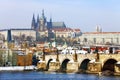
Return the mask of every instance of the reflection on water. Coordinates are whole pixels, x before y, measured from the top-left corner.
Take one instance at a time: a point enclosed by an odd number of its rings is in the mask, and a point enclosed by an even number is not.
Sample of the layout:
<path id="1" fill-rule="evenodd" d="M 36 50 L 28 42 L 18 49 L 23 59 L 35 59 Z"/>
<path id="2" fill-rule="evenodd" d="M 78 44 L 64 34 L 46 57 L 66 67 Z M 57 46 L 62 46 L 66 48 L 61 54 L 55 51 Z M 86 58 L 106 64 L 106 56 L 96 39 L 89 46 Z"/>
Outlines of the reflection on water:
<path id="1" fill-rule="evenodd" d="M 120 77 L 111 76 L 105 77 L 107 76 L 100 76 L 88 74 L 70 74 L 62 73 L 48 72 L 35 72 L 31 71 L 33 72 L 28 71 L 26 72 L 0 72 L 0 80 L 120 80 Z"/>

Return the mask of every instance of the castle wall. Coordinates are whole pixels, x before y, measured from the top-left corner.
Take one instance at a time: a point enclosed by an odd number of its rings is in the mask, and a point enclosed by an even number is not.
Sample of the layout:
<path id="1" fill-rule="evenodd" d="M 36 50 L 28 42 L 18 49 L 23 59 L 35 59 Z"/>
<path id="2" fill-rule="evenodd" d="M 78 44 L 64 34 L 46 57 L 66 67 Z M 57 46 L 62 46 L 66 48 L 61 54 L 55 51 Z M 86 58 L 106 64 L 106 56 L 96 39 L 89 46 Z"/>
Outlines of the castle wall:
<path id="1" fill-rule="evenodd" d="M 35 41 L 36 39 L 36 31 L 28 29 L 11 29 L 11 33 L 12 41 L 13 39 L 14 41 L 13 36 L 18 36 L 19 37 L 23 35 L 25 35 L 25 37 L 30 36 L 32 36 Z M 6 40 L 7 40 L 8 34 L 8 30 L 2 30 L 4 31 L 0 31 L 0 34 L 4 35 L 5 39 Z"/>

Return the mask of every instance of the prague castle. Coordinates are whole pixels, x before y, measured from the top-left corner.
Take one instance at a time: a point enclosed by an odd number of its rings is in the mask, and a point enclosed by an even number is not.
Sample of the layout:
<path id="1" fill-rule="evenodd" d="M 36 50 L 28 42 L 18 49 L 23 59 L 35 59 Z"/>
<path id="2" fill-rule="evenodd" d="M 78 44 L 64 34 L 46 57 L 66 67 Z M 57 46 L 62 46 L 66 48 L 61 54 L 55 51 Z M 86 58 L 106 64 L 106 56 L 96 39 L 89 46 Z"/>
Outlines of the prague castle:
<path id="1" fill-rule="evenodd" d="M 57 28 L 61 29 L 59 28 L 61 28 L 65 29 L 66 27 L 65 23 L 63 22 L 52 22 L 52 18 L 51 17 L 49 21 L 48 22 L 44 14 L 44 10 L 42 10 L 42 15 L 39 19 L 39 15 L 37 16 L 37 20 L 35 20 L 35 17 L 33 13 L 32 25 L 31 23 L 31 29 L 38 31 L 43 31 L 52 29 Z"/>
<path id="2" fill-rule="evenodd" d="M 24 41 L 42 41 L 40 40 L 45 41 L 50 41 L 51 38 L 56 38 L 54 37 L 58 38 L 57 37 L 64 39 L 76 39 L 77 42 L 80 42 L 80 44 L 84 44 L 88 45 L 95 44 L 120 44 L 120 32 L 102 32 L 102 29 L 101 28 L 97 26 L 96 28 L 96 32 L 84 32 L 82 33 L 80 29 L 76 29 L 70 28 L 68 26 L 67 27 L 63 21 L 61 22 L 56 22 L 52 21 L 52 19 L 51 17 L 48 21 L 47 18 L 45 16 L 44 10 L 42 10 L 42 12 L 41 16 L 37 15 L 37 19 L 36 20 L 34 13 L 33 15 L 31 23 L 31 28 L 25 29 L 27 28 L 19 29 L 8 29 L 0 30 L 0 42 L 3 41 L 9 41 L 7 42 L 15 41 L 20 42 L 21 40 Z"/>
<path id="3" fill-rule="evenodd" d="M 16 29 L 18 28 L 14 29 L 15 28 L 11 29 L 6 29 L 0 30 L 0 41 L 16 42 L 25 41 L 41 41 L 41 39 L 43 39 L 42 41 L 45 41 L 45 37 L 46 38 L 50 40 L 50 38 L 59 37 L 65 38 L 72 37 L 70 38 L 74 37 L 79 36 L 81 33 L 80 29 L 74 29 L 67 27 L 63 21 L 61 22 L 53 22 L 51 17 L 49 21 L 48 22 L 46 16 L 45 18 L 44 10 L 42 10 L 42 13 L 40 17 L 39 16 L 38 14 L 37 19 L 35 19 L 35 15 L 33 13 L 33 15 L 31 23 L 31 28 L 26 28 L 18 29 L 20 28 Z"/>
<path id="4" fill-rule="evenodd" d="M 33 14 L 32 22 L 31 25 L 31 29 L 36 31 L 38 34 L 37 38 L 39 36 L 46 36 L 50 38 L 54 36 L 53 34 L 57 35 L 55 36 L 58 37 L 67 37 L 65 38 L 70 37 L 72 37 L 70 36 L 75 37 L 75 35 L 80 35 L 80 29 L 74 29 L 67 27 L 66 26 L 64 22 L 53 22 L 51 17 L 49 21 L 47 21 L 47 20 L 44 13 L 44 10 L 42 10 L 42 14 L 40 18 L 38 14 L 37 19 L 35 19 L 35 15 Z"/>

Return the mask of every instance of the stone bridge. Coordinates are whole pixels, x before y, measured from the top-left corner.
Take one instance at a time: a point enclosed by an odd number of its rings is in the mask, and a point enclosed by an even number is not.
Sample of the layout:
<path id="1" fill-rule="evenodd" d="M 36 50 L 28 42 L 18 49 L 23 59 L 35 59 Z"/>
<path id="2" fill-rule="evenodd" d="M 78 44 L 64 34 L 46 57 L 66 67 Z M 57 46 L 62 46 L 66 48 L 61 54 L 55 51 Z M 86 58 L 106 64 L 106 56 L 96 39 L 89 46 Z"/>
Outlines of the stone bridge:
<path id="1" fill-rule="evenodd" d="M 97 54 L 57 54 L 47 55 L 43 55 L 43 57 L 38 64 L 37 68 L 38 67 L 40 69 L 48 70 L 53 71 L 61 70 L 64 71 L 69 71 L 67 72 L 71 71 L 78 72 L 82 70 L 82 71 L 86 71 L 92 73 L 96 73 L 101 72 L 107 70 L 113 71 L 119 73 L 120 73 L 120 54 L 99 54 L 95 53 Z"/>

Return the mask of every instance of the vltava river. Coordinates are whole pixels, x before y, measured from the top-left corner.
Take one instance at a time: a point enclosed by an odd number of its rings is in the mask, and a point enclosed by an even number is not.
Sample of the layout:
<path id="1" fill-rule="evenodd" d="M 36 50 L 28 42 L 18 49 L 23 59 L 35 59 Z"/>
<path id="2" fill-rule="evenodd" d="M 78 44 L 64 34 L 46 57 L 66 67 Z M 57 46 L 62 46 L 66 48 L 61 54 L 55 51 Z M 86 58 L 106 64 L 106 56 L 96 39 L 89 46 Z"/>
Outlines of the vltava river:
<path id="1" fill-rule="evenodd" d="M 109 77 L 104 76 L 100 76 L 88 74 L 70 74 L 62 73 L 58 73 L 50 72 L 52 73 L 48 72 L 42 72 L 30 71 L 27 71 L 23 72 L 0 72 L 0 80 L 120 80 L 120 77 L 110 76 L 112 77 L 108 76 Z"/>

